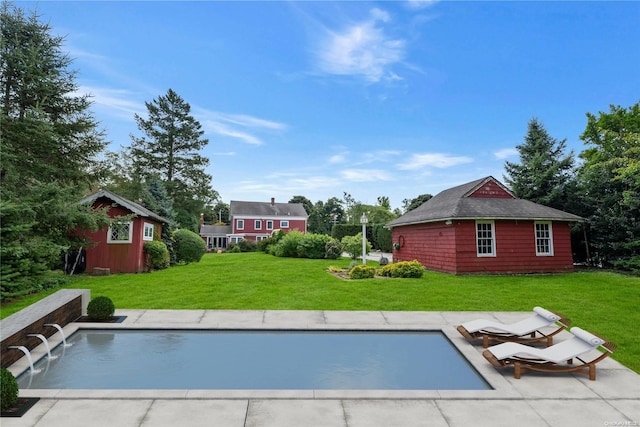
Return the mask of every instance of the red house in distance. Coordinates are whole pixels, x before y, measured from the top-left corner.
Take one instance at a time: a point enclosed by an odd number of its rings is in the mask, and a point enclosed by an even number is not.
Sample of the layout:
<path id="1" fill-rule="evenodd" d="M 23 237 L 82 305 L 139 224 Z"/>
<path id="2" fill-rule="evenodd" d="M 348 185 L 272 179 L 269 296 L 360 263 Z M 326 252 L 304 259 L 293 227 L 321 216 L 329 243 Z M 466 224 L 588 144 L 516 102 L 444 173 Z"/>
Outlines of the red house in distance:
<path id="1" fill-rule="evenodd" d="M 84 235 L 90 238 L 93 244 L 86 247 L 86 272 L 139 273 L 145 271 L 145 259 L 143 248 L 145 242 L 153 240 L 155 233 L 161 234 L 162 224 L 170 221 L 137 204 L 106 190 L 101 190 L 94 194 L 86 197 L 78 203 L 85 204 L 91 203 L 92 207 L 97 209 L 108 207 L 108 216 L 114 218 L 132 216 L 131 220 L 121 221 L 115 221 L 109 226 L 95 232 L 84 231 Z"/>
<path id="2" fill-rule="evenodd" d="M 490 176 L 443 191 L 419 207 L 385 225 L 392 230 L 394 262 L 417 260 L 428 269 L 457 274 L 487 273 L 496 274 L 512 274 L 565 272 L 573 270 L 573 262 L 569 223 L 585 221 L 581 217 L 516 197 L 500 182 Z"/>

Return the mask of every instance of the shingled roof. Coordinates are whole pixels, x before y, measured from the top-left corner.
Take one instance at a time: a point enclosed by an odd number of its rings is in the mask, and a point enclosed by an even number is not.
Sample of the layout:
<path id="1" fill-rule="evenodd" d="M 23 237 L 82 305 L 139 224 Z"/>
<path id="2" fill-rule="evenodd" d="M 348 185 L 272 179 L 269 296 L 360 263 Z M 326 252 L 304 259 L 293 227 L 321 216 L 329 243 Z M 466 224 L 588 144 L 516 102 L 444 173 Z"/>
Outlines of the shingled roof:
<path id="1" fill-rule="evenodd" d="M 298 203 L 253 202 L 243 201 L 232 201 L 230 203 L 230 216 L 270 217 L 284 217 L 288 216 L 308 219 L 308 215 L 305 210 L 303 205 Z"/>
<path id="2" fill-rule="evenodd" d="M 584 219 L 576 215 L 542 205 L 526 200 L 517 198 L 501 183 L 494 178 L 490 176 L 445 190 L 435 196 L 417 208 L 394 220 L 385 226 L 389 228 L 405 225 L 451 220 L 501 219 L 522 220 L 544 220 L 578 222 L 584 221 Z M 491 180 L 512 197 L 502 198 L 491 198 L 469 197 L 479 188 L 485 185 Z"/>
<path id="3" fill-rule="evenodd" d="M 98 192 L 86 197 L 79 201 L 80 204 L 92 203 L 99 198 L 106 198 L 119 205 L 129 210 L 140 217 L 144 217 L 151 218 L 163 223 L 169 223 L 169 220 L 158 215 L 139 204 L 131 201 L 107 190 L 99 190 Z"/>

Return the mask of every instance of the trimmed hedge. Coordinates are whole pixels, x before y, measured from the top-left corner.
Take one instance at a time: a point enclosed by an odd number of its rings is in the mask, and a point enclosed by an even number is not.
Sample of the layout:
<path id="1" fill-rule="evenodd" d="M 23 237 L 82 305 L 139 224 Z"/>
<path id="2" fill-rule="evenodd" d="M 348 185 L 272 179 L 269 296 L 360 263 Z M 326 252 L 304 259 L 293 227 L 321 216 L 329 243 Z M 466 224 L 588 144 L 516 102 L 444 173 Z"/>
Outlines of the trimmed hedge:
<path id="1" fill-rule="evenodd" d="M 16 405 L 18 398 L 19 390 L 16 378 L 14 376 L 8 369 L 2 368 L 0 371 L 0 405 L 2 410 L 6 410 Z"/>
<path id="2" fill-rule="evenodd" d="M 372 266 L 362 265 L 357 265 L 352 268 L 349 272 L 350 279 L 363 279 L 374 278 L 376 272 L 376 268 Z"/>
<path id="3" fill-rule="evenodd" d="M 179 229 L 173 233 L 174 250 L 176 257 L 176 262 L 180 263 L 181 262 L 187 263 L 194 262 L 199 262 L 204 254 L 206 253 L 206 245 L 203 239 L 193 231 L 185 229 Z"/>
<path id="4" fill-rule="evenodd" d="M 111 299 L 105 296 L 99 296 L 92 299 L 89 303 L 87 307 L 87 314 L 90 320 L 103 321 L 111 319 L 115 311 L 115 306 Z"/>
<path id="5" fill-rule="evenodd" d="M 405 261 L 389 264 L 379 269 L 379 274 L 384 277 L 405 278 L 421 278 L 425 270 L 423 266 L 416 260 L 412 261 Z"/>

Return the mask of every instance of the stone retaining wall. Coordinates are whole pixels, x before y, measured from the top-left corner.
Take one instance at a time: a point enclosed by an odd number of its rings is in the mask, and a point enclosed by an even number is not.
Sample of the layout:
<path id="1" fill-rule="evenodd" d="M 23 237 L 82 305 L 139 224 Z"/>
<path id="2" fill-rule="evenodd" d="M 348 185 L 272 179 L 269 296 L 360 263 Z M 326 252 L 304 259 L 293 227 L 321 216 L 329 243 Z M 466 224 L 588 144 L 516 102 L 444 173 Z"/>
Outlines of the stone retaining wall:
<path id="1" fill-rule="evenodd" d="M 63 327 L 85 315 L 90 298 L 90 290 L 82 289 L 63 289 L 39 301 L 0 321 L 0 367 L 6 368 L 24 356 L 23 352 L 17 349 L 10 349 L 9 346 L 23 346 L 31 351 L 43 343 L 38 337 L 31 337 L 27 334 L 41 334 L 48 338 L 59 331 L 55 328 L 44 324 L 57 324 Z"/>

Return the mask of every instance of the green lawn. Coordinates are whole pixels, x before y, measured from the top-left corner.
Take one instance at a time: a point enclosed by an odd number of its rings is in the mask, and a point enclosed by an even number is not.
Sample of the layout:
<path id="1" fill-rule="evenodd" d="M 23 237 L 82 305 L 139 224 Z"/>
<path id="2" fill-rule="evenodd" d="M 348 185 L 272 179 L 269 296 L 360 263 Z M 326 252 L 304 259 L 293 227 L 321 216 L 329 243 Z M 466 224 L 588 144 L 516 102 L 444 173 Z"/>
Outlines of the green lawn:
<path id="1" fill-rule="evenodd" d="M 640 324 L 640 278 L 605 272 L 584 272 L 556 275 L 505 276 L 457 276 L 428 272 L 420 279 L 373 279 L 344 281 L 326 272 L 327 266 L 347 267 L 350 260 L 316 260 L 279 258 L 261 253 L 206 254 L 201 262 L 147 274 L 95 277 L 85 276 L 76 278 L 66 287 L 91 289 L 92 296 L 105 295 L 110 297 L 118 308 L 141 309 L 218 309 L 359 310 L 484 311 L 531 311 L 535 305 L 558 311 L 572 319 L 574 325 L 605 336 L 619 345 L 613 357 L 640 374 L 640 335 L 636 327 Z M 1 317 L 5 317 L 55 291 L 55 289 L 2 307 Z"/>

